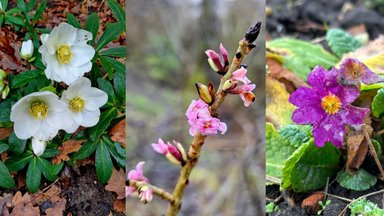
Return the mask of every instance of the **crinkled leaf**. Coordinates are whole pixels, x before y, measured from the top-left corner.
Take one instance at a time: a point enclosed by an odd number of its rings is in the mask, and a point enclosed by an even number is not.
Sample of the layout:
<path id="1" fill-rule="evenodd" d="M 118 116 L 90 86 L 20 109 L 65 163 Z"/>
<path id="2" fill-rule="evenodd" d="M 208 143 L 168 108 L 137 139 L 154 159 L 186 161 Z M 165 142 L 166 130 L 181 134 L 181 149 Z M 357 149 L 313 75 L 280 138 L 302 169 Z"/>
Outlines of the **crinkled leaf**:
<path id="1" fill-rule="evenodd" d="M 1 175 L 0 185 L 1 187 L 10 188 L 14 188 L 16 186 L 14 181 L 7 168 L 1 160 L 0 163 L 0 177 Z"/>
<path id="2" fill-rule="evenodd" d="M 372 112 L 374 116 L 374 117 L 378 118 L 382 116 L 384 112 L 384 88 L 383 88 L 379 90 L 373 100 L 372 105 Z"/>
<path id="3" fill-rule="evenodd" d="M 104 142 L 99 142 L 99 143 L 96 150 L 95 163 L 97 176 L 101 183 L 105 183 L 111 178 L 113 166 L 110 154 L 108 150 L 107 144 Z"/>
<path id="4" fill-rule="evenodd" d="M 377 178 L 361 168 L 353 175 L 348 174 L 345 170 L 342 171 L 340 175 L 338 175 L 337 182 L 343 187 L 347 189 L 358 191 L 362 191 L 367 190 L 371 187 L 376 184 L 377 180 Z"/>
<path id="5" fill-rule="evenodd" d="M 41 179 L 41 170 L 39 165 L 38 164 L 37 157 L 32 157 L 34 158 L 30 161 L 26 175 L 26 183 L 27 187 L 31 193 L 34 193 L 38 191 L 40 185 Z"/>
<path id="6" fill-rule="evenodd" d="M 118 38 L 120 34 L 121 34 L 124 32 L 125 28 L 125 24 L 120 22 L 116 22 L 118 23 L 114 23 L 107 25 L 107 26 L 104 32 L 101 36 L 97 43 L 96 47 L 96 51 L 98 51 L 104 47 L 110 42 Z"/>
<path id="7" fill-rule="evenodd" d="M 298 148 L 303 144 L 310 140 L 311 127 L 307 126 L 289 125 L 287 125 L 279 130 L 279 133 L 282 139 L 286 140 L 292 145 L 297 148 Z"/>
<path id="8" fill-rule="evenodd" d="M 285 163 L 282 172 L 282 183 L 281 187 L 284 189 L 292 189 L 296 192 L 305 192 L 321 188 L 325 186 L 328 177 L 332 177 L 338 170 L 339 164 L 340 153 L 338 149 L 328 142 L 323 148 L 319 148 L 314 144 L 313 139 L 311 139 L 294 152 Z"/>
<path id="9" fill-rule="evenodd" d="M 327 68 L 327 69 L 333 66 L 339 61 L 338 58 L 323 49 L 320 45 L 316 45 L 309 42 L 295 39 L 287 38 L 280 38 L 282 39 L 277 39 L 267 42 L 267 48 L 271 50 L 280 56 L 283 61 L 283 65 L 293 72 L 299 76 L 304 80 L 307 80 L 308 75 L 314 67 L 318 65 Z"/>
<path id="10" fill-rule="evenodd" d="M 351 35 L 345 31 L 341 29 L 330 29 L 329 31 L 328 29 L 326 36 L 326 40 L 328 44 L 331 49 L 338 57 L 342 57 L 345 53 L 351 52 L 355 50 L 361 46 L 361 43 L 355 38 Z"/>

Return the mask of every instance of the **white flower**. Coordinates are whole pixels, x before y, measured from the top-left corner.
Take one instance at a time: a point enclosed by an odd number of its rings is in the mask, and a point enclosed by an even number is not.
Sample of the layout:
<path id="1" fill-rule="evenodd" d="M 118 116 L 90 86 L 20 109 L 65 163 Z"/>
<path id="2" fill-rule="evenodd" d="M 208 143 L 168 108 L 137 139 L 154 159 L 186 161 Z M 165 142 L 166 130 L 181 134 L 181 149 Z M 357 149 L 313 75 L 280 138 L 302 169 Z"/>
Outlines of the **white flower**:
<path id="1" fill-rule="evenodd" d="M 63 101 L 67 104 L 68 110 L 69 115 L 73 121 L 71 125 L 64 129 L 66 132 L 71 133 L 75 132 L 79 126 L 91 127 L 97 124 L 99 120 L 100 116 L 100 112 L 99 108 L 107 102 L 108 98 L 107 94 L 103 91 L 97 88 L 91 87 L 91 83 L 89 79 L 81 77 L 70 85 L 67 90 L 63 92 L 61 99 Z"/>
<path id="2" fill-rule="evenodd" d="M 30 39 L 27 41 L 22 42 L 21 51 L 20 49 L 20 54 L 21 58 L 23 58 L 25 60 L 29 60 L 33 55 L 34 49 L 33 44 L 31 39 Z"/>
<path id="3" fill-rule="evenodd" d="M 59 100 L 57 95 L 48 91 L 41 92 L 36 92 L 25 96 L 12 106 L 10 118 L 13 123 L 14 121 L 14 129 L 16 136 L 20 139 L 27 139 L 31 137 L 34 137 L 40 140 L 50 140 L 57 134 L 59 129 L 61 129 L 63 125 L 67 125 L 69 120 L 67 116 L 65 116 L 66 112 L 66 104 Z"/>
<path id="4" fill-rule="evenodd" d="M 47 142 L 48 141 L 41 140 L 35 137 L 32 137 L 32 149 L 35 155 L 37 156 L 41 156 L 44 152 L 46 148 Z"/>
<path id="5" fill-rule="evenodd" d="M 96 52 L 92 46 L 86 44 L 88 40 L 92 40 L 92 34 L 86 30 L 78 29 L 66 23 L 62 23 L 57 27 L 55 27 L 49 35 L 45 34 L 41 35 L 42 46 L 40 46 L 39 51 L 42 55 L 43 62 L 46 66 L 45 73 L 48 79 L 54 80 L 58 82 L 63 82 L 69 85 L 78 78 L 83 76 L 87 72 L 91 71 L 92 65 L 91 60 Z"/>

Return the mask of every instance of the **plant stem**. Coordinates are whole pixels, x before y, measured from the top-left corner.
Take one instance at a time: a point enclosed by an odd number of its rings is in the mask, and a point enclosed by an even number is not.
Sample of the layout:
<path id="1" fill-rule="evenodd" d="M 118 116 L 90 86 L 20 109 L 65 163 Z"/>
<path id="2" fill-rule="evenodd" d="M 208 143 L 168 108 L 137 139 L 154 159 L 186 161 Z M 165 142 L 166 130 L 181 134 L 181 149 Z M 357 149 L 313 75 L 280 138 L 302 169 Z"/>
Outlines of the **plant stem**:
<path id="1" fill-rule="evenodd" d="M 169 193 L 162 189 L 147 183 L 143 182 L 141 182 L 130 180 L 129 182 L 129 186 L 132 186 L 138 189 L 139 189 L 144 186 L 146 186 L 152 189 L 153 193 L 167 201 L 171 203 L 175 202 L 174 201 L 174 198 L 172 194 Z"/>
<path id="2" fill-rule="evenodd" d="M 382 180 L 384 179 L 384 171 L 380 161 L 378 157 L 376 152 L 369 135 L 365 124 L 364 126 L 363 124 L 362 129 L 363 133 L 366 139 L 371 152 L 380 171 L 381 176 L 380 177 L 381 181 Z"/>

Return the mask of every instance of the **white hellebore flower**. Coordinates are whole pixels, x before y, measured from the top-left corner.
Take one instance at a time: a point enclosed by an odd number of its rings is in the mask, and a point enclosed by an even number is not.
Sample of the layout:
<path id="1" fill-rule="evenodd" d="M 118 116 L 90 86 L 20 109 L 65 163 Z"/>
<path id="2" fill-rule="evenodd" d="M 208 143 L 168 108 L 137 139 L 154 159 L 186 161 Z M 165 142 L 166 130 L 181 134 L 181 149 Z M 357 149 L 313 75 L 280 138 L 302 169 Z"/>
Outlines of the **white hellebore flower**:
<path id="1" fill-rule="evenodd" d="M 92 40 L 92 33 L 82 29 L 78 29 L 66 23 L 60 23 L 60 25 L 54 28 L 50 34 L 45 34 L 41 35 L 42 46 L 40 46 L 39 51 L 42 55 L 43 62 L 46 66 L 45 73 L 48 79 L 51 79 L 58 82 L 63 82 L 69 85 L 78 78 L 83 76 L 85 73 L 90 71 L 92 67 L 91 59 L 94 57 L 95 51 L 93 47 L 87 44 L 87 41 Z"/>
<path id="2" fill-rule="evenodd" d="M 33 137 L 44 141 L 52 139 L 64 125 L 68 125 L 68 117 L 63 116 L 66 112 L 66 104 L 59 100 L 57 95 L 48 91 L 41 92 L 32 93 L 22 98 L 12 106 L 11 111 L 10 119 L 14 124 L 14 129 L 16 136 L 20 139 L 26 139 Z"/>
<path id="3" fill-rule="evenodd" d="M 36 156 L 40 156 L 44 153 L 47 143 L 47 141 L 41 140 L 37 138 L 33 137 L 32 138 L 32 149 L 34 153 Z"/>
<path id="4" fill-rule="evenodd" d="M 100 112 L 99 108 L 107 102 L 108 98 L 107 94 L 103 91 L 97 88 L 91 87 L 91 83 L 89 79 L 81 77 L 70 85 L 67 90 L 63 92 L 61 99 L 63 101 L 68 105 L 68 111 L 69 115 L 73 121 L 72 125 L 63 129 L 68 133 L 72 133 L 76 131 L 79 126 L 90 127 L 95 125 L 98 123 L 100 116 Z"/>
<path id="5" fill-rule="evenodd" d="M 30 39 L 27 41 L 22 42 L 21 51 L 20 49 L 20 54 L 21 58 L 23 58 L 25 60 L 29 60 L 33 55 L 34 49 L 33 44 L 31 39 Z"/>

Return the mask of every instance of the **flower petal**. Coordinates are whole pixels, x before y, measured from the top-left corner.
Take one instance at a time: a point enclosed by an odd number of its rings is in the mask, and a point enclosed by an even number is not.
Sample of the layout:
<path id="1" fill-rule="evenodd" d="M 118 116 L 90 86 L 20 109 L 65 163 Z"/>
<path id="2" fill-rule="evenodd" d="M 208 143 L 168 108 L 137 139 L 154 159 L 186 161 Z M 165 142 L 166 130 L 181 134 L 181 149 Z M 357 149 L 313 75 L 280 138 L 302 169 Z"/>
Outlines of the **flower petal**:
<path id="1" fill-rule="evenodd" d="M 364 119 L 367 114 L 369 111 L 369 109 L 365 108 L 356 107 L 349 105 L 348 104 L 345 108 L 345 110 L 346 112 L 342 115 L 344 123 L 349 125 L 353 127 L 357 130 L 360 130 L 361 127 L 364 122 Z"/>
<path id="2" fill-rule="evenodd" d="M 60 45 L 65 44 L 69 46 L 72 46 L 75 42 L 77 34 L 77 28 L 74 27 L 68 24 L 63 22 L 64 23 L 60 23 L 58 27 L 55 27 L 58 29 L 59 35 L 57 43 L 59 43 Z"/>
<path id="3" fill-rule="evenodd" d="M 73 55 L 71 59 L 70 64 L 77 67 L 80 66 L 84 65 L 91 61 L 94 55 L 95 55 L 95 51 L 94 48 L 89 45 L 85 44 L 81 44 L 79 45 L 75 45 L 71 47 L 71 52 L 72 50 Z"/>
<path id="4" fill-rule="evenodd" d="M 309 105 L 301 107 L 300 107 L 294 111 L 292 115 L 292 119 L 295 123 L 300 124 L 314 124 L 322 120 L 326 115 L 325 111 L 320 107 L 320 104 L 312 104 L 314 105 Z"/>

